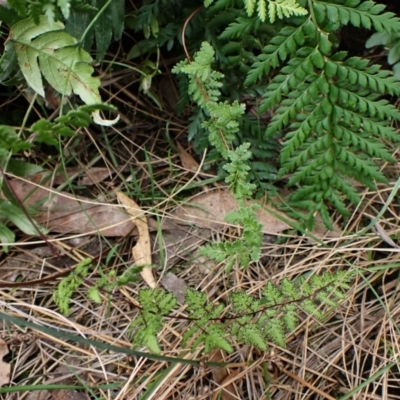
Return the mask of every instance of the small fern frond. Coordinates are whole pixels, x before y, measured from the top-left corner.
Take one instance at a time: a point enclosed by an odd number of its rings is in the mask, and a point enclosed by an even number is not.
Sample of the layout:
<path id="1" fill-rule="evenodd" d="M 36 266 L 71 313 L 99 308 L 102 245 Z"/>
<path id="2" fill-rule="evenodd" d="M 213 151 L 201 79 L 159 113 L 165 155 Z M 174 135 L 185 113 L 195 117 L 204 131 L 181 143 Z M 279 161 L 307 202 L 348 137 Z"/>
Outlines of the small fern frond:
<path id="1" fill-rule="evenodd" d="M 244 104 L 240 104 L 236 101 L 231 104 L 227 102 L 219 102 L 219 103 L 210 101 L 206 103 L 206 108 L 209 112 L 211 118 L 203 123 L 203 127 L 208 129 L 210 133 L 209 136 L 210 143 L 216 148 L 226 160 L 228 157 L 228 150 L 236 136 L 239 129 L 239 124 L 238 119 L 244 112 L 245 108 Z M 221 141 L 221 131 L 224 131 L 224 142 Z"/>
<path id="2" fill-rule="evenodd" d="M 184 73 L 190 77 L 188 92 L 192 97 L 194 101 L 198 103 L 201 107 L 205 108 L 209 102 L 216 102 L 220 96 L 220 92 L 219 88 L 223 85 L 220 81 L 223 77 L 221 73 L 212 69 L 211 65 L 214 59 L 215 51 L 209 43 L 203 41 L 200 51 L 196 53 L 194 60 L 190 63 L 186 59 L 177 64 L 172 70 L 173 73 Z"/>
<path id="3" fill-rule="evenodd" d="M 70 314 L 70 302 L 73 295 L 81 285 L 88 274 L 90 269 L 92 268 L 91 263 L 92 259 L 88 258 L 80 262 L 70 274 L 61 280 L 56 289 L 53 293 L 53 299 L 59 308 L 62 313 L 67 316 Z"/>
<path id="4" fill-rule="evenodd" d="M 209 302 L 206 295 L 191 289 L 187 289 L 186 294 L 186 299 L 187 309 L 191 319 L 196 319 L 191 327 L 184 333 L 182 340 L 184 347 L 190 339 L 197 335 L 192 344 L 192 348 L 194 349 L 198 347 L 200 343 L 204 343 L 208 352 L 214 348 L 220 348 L 230 352 L 232 351 L 232 347 L 226 339 L 224 339 L 226 333 L 223 329 L 221 323 L 212 321 L 220 316 L 224 308 L 224 304 L 214 304 L 213 302 Z"/>
<path id="5" fill-rule="evenodd" d="M 245 9 L 249 17 L 253 15 L 256 9 L 259 19 L 263 22 L 265 22 L 267 15 L 267 7 L 268 9 L 268 14 L 270 22 L 274 23 L 277 17 L 280 19 L 287 18 L 293 16 L 301 16 L 307 14 L 307 10 L 299 5 L 296 0 L 268 0 L 268 6 L 266 0 L 244 0 L 245 5 Z"/>
<path id="6" fill-rule="evenodd" d="M 288 18 L 294 16 L 305 16 L 308 12 L 307 10 L 299 5 L 296 0 L 269 0 L 268 11 L 269 18 L 271 23 L 274 23 L 277 16 L 279 19 Z M 265 15 L 259 12 L 259 16 L 262 21 L 266 20 L 265 19 Z M 264 18 L 263 20 L 262 15 Z"/>
<path id="7" fill-rule="evenodd" d="M 164 316 L 169 314 L 176 305 L 177 301 L 171 293 L 167 293 L 165 290 L 151 289 L 143 289 L 139 291 L 139 302 L 142 308 L 139 314 L 131 323 L 129 329 L 130 331 L 134 331 L 134 335 L 133 344 L 139 347 L 143 346 L 148 348 L 155 353 L 160 353 L 160 349 L 157 338 L 157 334 L 161 331 L 163 325 L 162 320 Z"/>
<path id="8" fill-rule="evenodd" d="M 256 17 L 248 18 L 242 17 L 238 17 L 234 22 L 230 23 L 226 29 L 220 34 L 219 38 L 222 40 L 226 40 L 238 38 L 243 37 L 243 35 L 248 34 L 256 30 L 260 25 L 260 20 Z"/>
<path id="9" fill-rule="evenodd" d="M 250 171 L 250 166 L 247 164 L 252 155 L 249 149 L 251 144 L 245 143 L 236 148 L 235 151 L 228 151 L 227 158 L 231 161 L 222 167 L 229 173 L 226 180 L 232 193 L 236 199 L 240 199 L 251 198 L 257 186 L 248 182 L 248 175 Z"/>
<path id="10" fill-rule="evenodd" d="M 269 340 L 284 348 L 286 341 L 285 335 L 287 331 L 292 332 L 297 328 L 300 310 L 307 312 L 317 318 L 322 319 L 324 315 L 322 305 L 332 308 L 336 307 L 345 297 L 343 292 L 349 289 L 349 282 L 352 276 L 349 272 L 339 272 L 335 274 L 327 273 L 305 277 L 290 281 L 286 279 L 279 284 L 267 283 L 263 291 L 261 299 L 251 296 L 244 292 L 232 292 L 228 300 L 230 305 L 216 302 L 207 298 L 207 294 L 187 288 L 185 302 L 187 315 L 184 319 L 190 323 L 182 338 L 182 343 L 185 347 L 191 340 L 191 348 L 195 349 L 202 345 L 207 353 L 216 347 L 228 352 L 233 352 L 232 339 L 248 345 L 252 345 L 263 351 L 268 349 L 267 343 Z M 147 289 L 139 291 L 140 312 L 130 327 L 135 331 L 134 344 L 147 347 L 154 352 L 161 351 L 156 338 L 162 327 L 163 318 L 170 314 L 173 308 L 177 304 L 172 295 L 158 289 Z M 230 313 L 229 318 L 221 317 L 228 308 Z"/>

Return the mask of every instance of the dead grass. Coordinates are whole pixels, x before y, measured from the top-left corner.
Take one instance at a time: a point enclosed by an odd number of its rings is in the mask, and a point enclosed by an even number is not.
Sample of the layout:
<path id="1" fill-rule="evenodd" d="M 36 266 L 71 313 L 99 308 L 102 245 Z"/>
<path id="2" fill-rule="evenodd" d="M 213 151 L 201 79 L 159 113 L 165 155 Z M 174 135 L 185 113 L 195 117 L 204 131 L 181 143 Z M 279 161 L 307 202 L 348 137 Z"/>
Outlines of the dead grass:
<path id="1" fill-rule="evenodd" d="M 292 279 L 306 273 L 318 273 L 323 271 L 354 270 L 356 275 L 346 301 L 321 322 L 303 315 L 299 328 L 287 338 L 287 349 L 279 348 L 271 344 L 269 352 L 265 354 L 249 346 L 235 345 L 235 352 L 229 355 L 219 352 L 208 355 L 182 348 L 181 341 L 188 322 L 170 318 L 158 336 L 165 356 L 230 363 L 226 368 L 174 364 L 105 351 L 56 337 L 2 322 L 2 336 L 12 350 L 7 360 L 12 363 L 12 386 L 66 383 L 96 387 L 108 383 L 119 383 L 117 388 L 80 391 L 37 391 L 3 394 L 3 399 L 78 399 L 82 398 L 123 400 L 146 399 L 168 400 L 177 399 L 243 399 L 306 400 L 350 398 L 391 400 L 400 398 L 400 373 L 397 363 L 399 351 L 399 248 L 386 243 L 389 236 L 396 244 L 399 233 L 399 203 L 396 195 L 379 222 L 381 230 L 359 233 L 384 206 L 398 176 L 398 166 L 392 168 L 393 183 L 380 187 L 377 193 L 363 192 L 363 202 L 348 221 L 337 220 L 337 225 L 345 229 L 334 237 L 325 237 L 323 246 L 299 234 L 281 235 L 280 241 L 266 237 L 261 260 L 245 270 L 236 268 L 228 275 L 222 267 L 196 258 L 196 250 L 205 242 L 234 232 L 206 232 L 195 227 L 187 227 L 178 231 L 153 230 L 154 250 L 153 259 L 157 264 L 156 272 L 159 278 L 171 270 L 189 286 L 203 291 L 216 300 L 224 300 L 232 290 L 242 290 L 257 297 L 268 280 L 279 281 L 285 277 Z M 68 184 L 70 193 L 83 193 L 103 203 L 113 198 L 112 186 L 118 188 L 146 208 L 155 222 L 166 220 L 171 224 L 177 222 L 167 218 L 176 203 L 203 189 L 202 181 L 213 176 L 213 171 L 200 175 L 184 169 L 174 144 L 178 140 L 185 144 L 186 124 L 171 112 L 161 111 L 145 96 L 134 95 L 138 83 L 128 73 L 115 78 L 104 90 L 123 112 L 123 124 L 108 131 L 80 131 L 80 140 L 72 139 L 65 145 L 65 167 L 81 165 L 83 171 L 95 166 L 109 168 L 111 176 L 89 188 Z M 131 338 L 128 327 L 137 314 L 138 291 L 145 286 L 142 282 L 133 283 L 109 293 L 102 291 L 102 305 L 91 304 L 84 294 L 99 275 L 100 267 L 104 273 L 116 268 L 120 275 L 130 264 L 131 249 L 135 243 L 135 236 L 111 238 L 65 234 L 50 234 L 49 239 L 61 257 L 55 257 L 46 243 L 37 238 L 19 237 L 8 254 L 3 253 L 0 268 L 0 280 L 14 283 L 42 280 L 71 266 L 89 255 L 98 262 L 97 267 L 73 298 L 70 317 L 60 315 L 51 297 L 59 279 L 44 280 L 38 285 L 25 284 L 14 288 L 1 284 L 0 310 L 10 315 L 20 317 L 39 325 L 52 327 L 84 337 L 123 347 L 131 347 Z M 62 161 L 53 157 L 52 166 Z M 345 397 L 353 389 L 354 395 Z"/>

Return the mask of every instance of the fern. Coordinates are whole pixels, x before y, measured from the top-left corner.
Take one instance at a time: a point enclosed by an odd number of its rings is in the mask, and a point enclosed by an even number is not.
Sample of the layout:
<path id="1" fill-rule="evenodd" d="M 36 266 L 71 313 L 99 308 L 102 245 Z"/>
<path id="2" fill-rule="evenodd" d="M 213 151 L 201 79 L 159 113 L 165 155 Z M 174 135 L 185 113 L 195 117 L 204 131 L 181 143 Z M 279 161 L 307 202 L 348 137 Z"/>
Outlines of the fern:
<path id="1" fill-rule="evenodd" d="M 231 104 L 224 102 L 218 102 L 220 82 L 223 75 L 213 70 L 211 65 L 214 60 L 214 52 L 211 46 L 205 42 L 190 64 L 186 59 L 175 66 L 173 72 L 186 74 L 189 78 L 189 93 L 210 118 L 201 124 L 209 131 L 209 141 L 227 162 L 223 167 L 228 174 L 225 180 L 234 196 L 239 202 L 238 211 L 227 214 L 226 221 L 244 227 L 241 237 L 233 242 L 215 243 L 205 246 L 200 253 L 219 262 L 225 261 L 227 272 L 231 269 L 237 260 L 240 266 L 247 267 L 251 261 L 255 261 L 259 259 L 262 242 L 261 224 L 258 223 L 256 213 L 257 206 L 247 207 L 244 200 L 250 198 L 257 187 L 249 181 L 249 169 L 248 162 L 252 155 L 249 150 L 250 144 L 245 142 L 234 150 L 230 150 L 239 130 L 239 118 L 244 112 L 245 106 L 235 101 Z"/>
<path id="2" fill-rule="evenodd" d="M 78 289 L 84 282 L 85 279 L 93 267 L 91 258 L 88 258 L 81 261 L 68 276 L 62 279 L 53 293 L 53 300 L 59 308 L 62 314 L 68 316 L 70 313 L 70 305 L 71 299 Z M 118 284 L 115 282 L 116 272 L 117 271 L 113 270 L 106 274 L 99 269 L 100 277 L 88 288 L 87 295 L 88 299 L 97 304 L 101 304 L 102 300 L 100 294 L 101 290 L 109 292 Z"/>
<path id="3" fill-rule="evenodd" d="M 293 332 L 297 327 L 299 322 L 298 313 L 303 310 L 317 318 L 321 319 L 325 316 L 320 305 L 330 308 L 335 308 L 345 297 L 343 292 L 349 288 L 350 273 L 340 272 L 335 274 L 327 273 L 319 276 L 313 275 L 310 279 L 301 278 L 296 281 L 283 280 L 280 285 L 267 283 L 260 298 L 258 299 L 243 292 L 235 292 L 231 294 L 228 304 L 218 303 L 208 299 L 206 294 L 190 289 L 186 293 L 186 316 L 183 318 L 191 323 L 182 338 L 182 347 L 190 343 L 193 350 L 204 344 L 204 351 L 208 353 L 215 347 L 231 353 L 233 349 L 232 342 L 237 342 L 254 346 L 263 351 L 268 349 L 267 341 L 271 341 L 280 346 L 285 348 L 286 341 L 285 336 L 287 332 Z M 130 327 L 134 335 L 133 343 L 138 346 L 147 346 L 151 351 L 161 352 L 157 337 L 163 325 L 163 320 L 167 321 L 176 304 L 175 300 L 172 295 L 163 290 L 144 289 L 139 292 L 140 310 L 138 316 L 132 323 Z M 222 317 L 223 311 L 229 309 L 229 314 Z"/>
<path id="4" fill-rule="evenodd" d="M 73 295 L 81 285 L 88 274 L 90 269 L 92 268 L 91 263 L 91 259 L 87 258 L 80 262 L 70 274 L 66 277 L 62 279 L 57 288 L 53 293 L 53 299 L 61 311 L 64 315 L 68 316 L 70 312 L 70 301 Z"/>
<path id="5" fill-rule="evenodd" d="M 24 0 L 6 0 L 9 7 L 16 11 L 21 18 L 25 18 L 29 17 L 33 19 L 37 25 L 40 23 L 40 18 L 44 15 L 52 22 L 62 19 L 62 18 L 67 19 L 70 17 L 71 10 L 87 10 L 91 8 L 84 0 L 57 0 L 57 3 L 53 0 L 31 0 L 28 2 Z"/>
<path id="6" fill-rule="evenodd" d="M 139 301 L 142 307 L 139 316 L 132 321 L 130 325 L 130 330 L 132 331 L 137 327 L 134 340 L 134 344 L 137 346 L 145 346 L 155 353 L 160 353 L 160 348 L 157 339 L 157 335 L 161 330 L 163 317 L 171 312 L 174 307 L 176 306 L 177 302 L 173 295 L 161 290 L 144 289 L 139 292 Z"/>
<path id="7" fill-rule="evenodd" d="M 357 57 L 348 57 L 346 52 L 335 52 L 335 38 L 332 33 L 347 24 L 389 32 L 400 30 L 400 20 L 391 13 L 383 13 L 384 7 L 371 1 L 361 2 L 356 0 L 350 2 L 307 1 L 308 15 L 295 21 L 293 25 L 282 28 L 280 32 L 263 50 L 249 72 L 245 84 L 252 85 L 282 63 L 287 63 L 267 86 L 259 110 L 262 113 L 275 108 L 274 115 L 266 131 L 266 139 L 283 131 L 287 132 L 280 156 L 281 168 L 279 172 L 281 178 L 290 175 L 289 184 L 301 186 L 289 197 L 293 206 L 307 210 L 306 219 L 311 226 L 314 213 L 319 211 L 327 227 L 332 227 L 328 208 L 331 203 L 343 216 L 348 214 L 344 196 L 354 204 L 358 204 L 360 197 L 349 179 L 354 179 L 374 189 L 376 182 L 387 182 L 378 165 L 379 160 L 394 161 L 390 154 L 380 142 L 381 138 L 398 143 L 400 136 L 390 125 L 390 120 L 400 120 L 400 112 L 386 100 L 380 100 L 378 96 L 387 94 L 400 95 L 400 83 L 387 71 L 383 71 L 376 65 L 368 66 L 368 61 Z"/>
<path id="8" fill-rule="evenodd" d="M 277 17 L 281 19 L 286 18 L 284 17 L 298 16 L 307 14 L 307 10 L 299 5 L 296 0 L 244 0 L 245 10 L 250 18 L 256 10 L 259 18 L 262 22 L 265 22 L 267 14 L 271 23 L 274 23 Z M 207 7 L 213 3 L 213 0 L 205 0 L 203 4 Z"/>

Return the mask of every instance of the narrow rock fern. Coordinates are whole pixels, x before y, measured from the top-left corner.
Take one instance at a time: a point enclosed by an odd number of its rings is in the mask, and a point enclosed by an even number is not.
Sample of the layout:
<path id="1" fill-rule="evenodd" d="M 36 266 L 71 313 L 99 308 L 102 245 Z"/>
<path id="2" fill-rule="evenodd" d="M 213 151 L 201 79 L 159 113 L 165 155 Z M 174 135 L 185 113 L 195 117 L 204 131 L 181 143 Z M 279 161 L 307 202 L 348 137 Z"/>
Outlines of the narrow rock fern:
<path id="1" fill-rule="evenodd" d="M 400 20 L 392 13 L 384 11 L 385 6 L 372 1 L 346 0 L 319 1 L 313 0 L 244 0 L 245 8 L 249 18 L 256 12 L 262 21 L 268 16 L 270 24 L 276 20 L 277 33 L 262 50 L 248 72 L 244 85 L 248 87 L 266 87 L 259 109 L 260 114 L 273 110 L 273 117 L 265 133 L 265 141 L 271 141 L 277 134 L 283 136 L 283 146 L 280 153 L 280 168 L 279 177 L 289 179 L 289 185 L 298 186 L 288 200 L 292 206 L 306 211 L 305 218 L 311 227 L 315 213 L 319 212 L 328 228 L 332 226 L 328 210 L 332 204 L 344 217 L 349 213 L 346 199 L 355 205 L 361 200 L 354 186 L 354 179 L 375 191 L 375 182 L 387 182 L 379 167 L 381 161 L 395 161 L 382 141 L 399 142 L 400 136 L 391 125 L 393 121 L 400 120 L 400 113 L 388 100 L 388 96 L 399 96 L 400 84 L 389 71 L 381 70 L 378 65 L 370 65 L 368 60 L 357 57 L 349 57 L 346 52 L 338 50 L 338 39 L 336 35 L 344 25 L 351 25 L 381 32 L 393 33 L 400 32 Z M 228 26 L 221 37 L 235 37 L 235 32 L 245 25 L 246 18 L 241 17 Z M 283 26 L 279 18 L 286 18 Z"/>

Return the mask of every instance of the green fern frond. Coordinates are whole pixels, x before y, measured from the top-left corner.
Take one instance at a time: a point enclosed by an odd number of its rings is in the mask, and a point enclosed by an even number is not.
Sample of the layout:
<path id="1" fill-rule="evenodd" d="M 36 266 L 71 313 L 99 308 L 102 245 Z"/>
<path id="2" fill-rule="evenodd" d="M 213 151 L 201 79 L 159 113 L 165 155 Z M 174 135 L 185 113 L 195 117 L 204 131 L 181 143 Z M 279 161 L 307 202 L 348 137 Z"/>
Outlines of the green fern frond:
<path id="1" fill-rule="evenodd" d="M 216 347 L 228 352 L 233 352 L 232 340 L 249 345 L 253 345 L 264 352 L 268 349 L 267 342 L 271 341 L 280 346 L 284 347 L 286 342 L 285 336 L 287 331 L 292 332 L 297 328 L 300 310 L 307 312 L 317 318 L 322 319 L 324 315 L 322 306 L 332 308 L 336 307 L 345 297 L 343 292 L 349 288 L 349 281 L 353 276 L 347 272 L 339 272 L 335 274 L 328 273 L 301 278 L 291 281 L 284 279 L 281 284 L 266 283 L 261 299 L 251 296 L 244 292 L 232 292 L 228 300 L 231 306 L 208 299 L 206 294 L 187 288 L 185 302 L 187 315 L 184 319 L 190 323 L 182 338 L 182 345 L 186 346 L 190 340 L 192 349 L 203 346 L 207 353 Z M 133 343 L 139 346 L 146 346 L 153 351 L 160 352 L 156 336 L 162 327 L 163 318 L 167 318 L 177 303 L 172 297 L 163 290 L 155 289 L 147 289 L 139 291 L 139 301 L 141 309 L 138 315 L 131 325 L 135 332 Z M 225 319 L 220 317 L 229 309 L 229 318 Z"/>
<path id="2" fill-rule="evenodd" d="M 382 13 L 383 7 L 371 1 L 361 3 L 357 0 L 350 2 L 338 2 L 334 4 L 322 1 L 312 3 L 316 21 L 306 16 L 298 26 L 285 27 L 272 45 L 266 47 L 248 74 L 246 84 L 252 84 L 271 69 L 291 57 L 267 86 L 258 111 L 262 113 L 277 107 L 265 134 L 269 138 L 287 129 L 285 141 L 280 154 L 281 168 L 278 176 L 283 177 L 291 173 L 289 184 L 300 184 L 300 188 L 290 196 L 291 206 L 302 204 L 310 215 L 319 210 L 326 225 L 331 226 L 326 205 L 331 202 L 343 215 L 347 215 L 346 205 L 340 194 L 345 195 L 354 205 L 361 199 L 347 180 L 354 179 L 373 189 L 376 182 L 387 182 L 378 164 L 381 159 L 393 163 L 393 158 L 380 141 L 382 137 L 393 142 L 400 142 L 400 135 L 389 125 L 392 120 L 400 121 L 400 111 L 386 100 L 379 99 L 382 94 L 400 95 L 400 83 L 387 71 L 382 71 L 378 65 L 369 65 L 369 61 L 358 57 L 348 57 L 346 51 L 332 54 L 333 46 L 329 32 L 324 32 L 323 28 L 337 15 L 339 19 L 339 26 L 349 23 L 358 26 L 381 28 L 387 23 L 389 28 L 400 30 L 400 20 L 391 13 Z M 328 28 L 333 31 L 338 28 L 334 21 Z"/>
<path id="3" fill-rule="evenodd" d="M 169 314 L 176 305 L 177 301 L 171 293 L 167 293 L 165 290 L 149 289 L 143 289 L 139 291 L 139 301 L 142 308 L 139 315 L 131 322 L 129 329 L 134 332 L 134 338 L 133 343 L 137 346 L 143 346 L 148 348 L 155 353 L 160 353 L 160 349 L 157 338 L 157 334 L 161 331 L 163 325 L 162 320 L 164 316 Z"/>
<path id="4" fill-rule="evenodd" d="M 315 26 L 310 22 L 306 20 L 304 23 L 297 27 L 288 26 L 283 28 L 270 42 L 263 50 L 262 54 L 258 57 L 258 61 L 254 63 L 245 80 L 244 85 L 252 85 L 262 77 L 270 72 L 271 68 L 276 68 L 280 63 L 285 61 L 289 56 L 293 54 L 304 44 L 305 36 L 304 30 L 309 36 L 311 29 L 307 29 L 307 27 L 312 28 Z"/>
<path id="5" fill-rule="evenodd" d="M 260 21 L 257 17 L 249 18 L 242 17 L 238 17 L 234 22 L 230 23 L 224 31 L 220 34 L 219 38 L 223 40 L 227 40 L 232 39 L 243 37 L 243 35 L 248 34 L 252 32 L 257 30 L 260 25 Z"/>
<path id="6" fill-rule="evenodd" d="M 73 295 L 81 285 L 92 267 L 90 257 L 80 262 L 70 274 L 66 277 L 61 280 L 56 289 L 53 293 L 53 299 L 61 311 L 64 315 L 68 316 L 70 312 L 70 302 Z"/>
<path id="7" fill-rule="evenodd" d="M 265 22 L 267 15 L 267 8 L 270 22 L 274 23 L 277 17 L 280 19 L 287 18 L 293 16 L 301 16 L 307 14 L 307 10 L 299 5 L 296 0 L 268 0 L 268 4 L 265 0 L 244 0 L 245 5 L 245 9 L 249 17 L 253 15 L 256 9 L 258 16 L 262 22 Z"/>
<path id="8" fill-rule="evenodd" d="M 269 18 L 271 23 L 274 23 L 277 16 L 279 19 L 288 18 L 294 16 L 302 16 L 307 14 L 308 12 L 307 10 L 299 5 L 296 0 L 269 0 L 268 8 L 268 12 Z M 265 21 L 265 13 L 263 9 L 263 13 L 259 11 L 259 16 L 261 20 Z"/>
<path id="9" fill-rule="evenodd" d="M 323 1 L 313 2 L 313 8 L 316 15 L 318 24 L 322 26 L 326 24 L 329 21 L 335 21 L 337 25 L 344 25 L 351 24 L 356 27 L 362 27 L 370 30 L 372 27 L 379 32 L 388 31 L 388 32 L 399 31 L 400 18 L 396 17 L 394 13 L 390 12 L 382 13 L 386 6 L 382 4 L 378 4 L 373 1 L 354 0 L 350 1 L 340 0 L 339 2 Z"/>
<path id="10" fill-rule="evenodd" d="M 172 70 L 173 73 L 183 73 L 189 76 L 190 80 L 188 92 L 199 106 L 205 108 L 209 102 L 217 102 L 221 94 L 219 88 L 223 85 L 220 81 L 223 76 L 221 73 L 212 69 L 211 65 L 214 60 L 215 51 L 208 42 L 203 42 L 200 51 L 196 53 L 194 60 L 190 63 L 186 59 L 177 64 Z"/>

